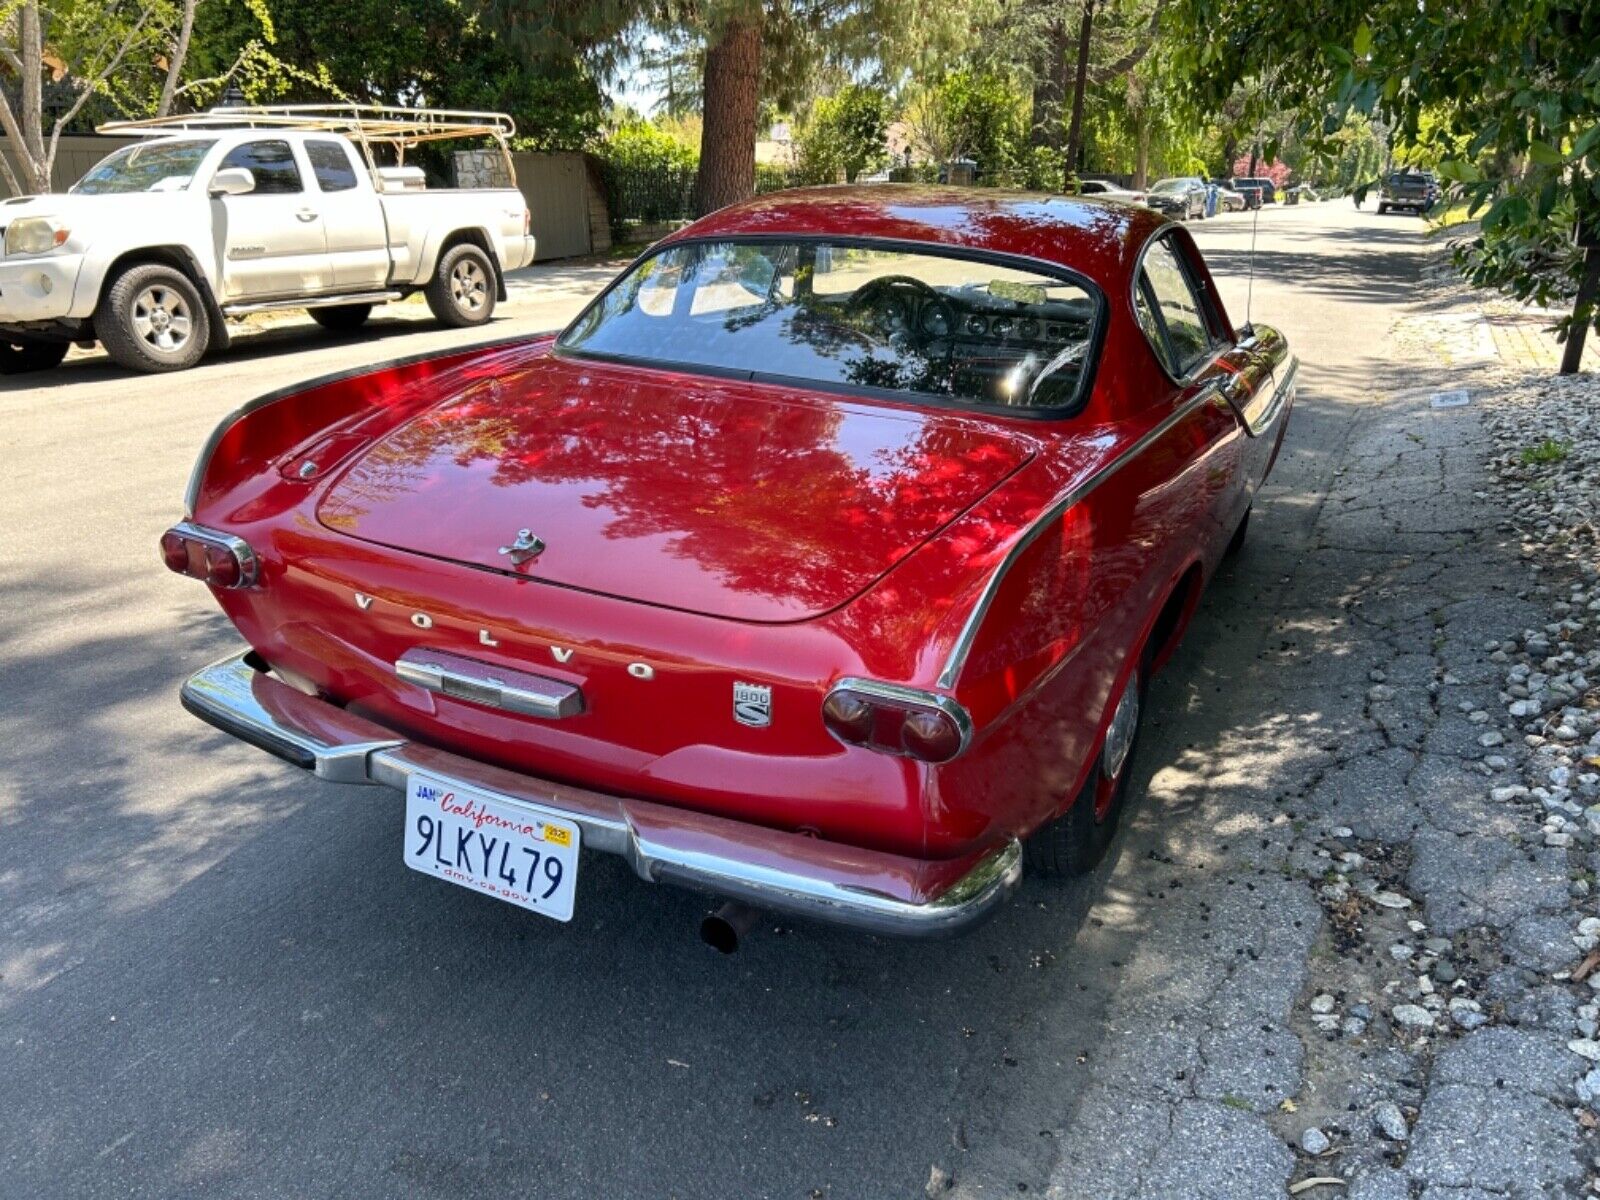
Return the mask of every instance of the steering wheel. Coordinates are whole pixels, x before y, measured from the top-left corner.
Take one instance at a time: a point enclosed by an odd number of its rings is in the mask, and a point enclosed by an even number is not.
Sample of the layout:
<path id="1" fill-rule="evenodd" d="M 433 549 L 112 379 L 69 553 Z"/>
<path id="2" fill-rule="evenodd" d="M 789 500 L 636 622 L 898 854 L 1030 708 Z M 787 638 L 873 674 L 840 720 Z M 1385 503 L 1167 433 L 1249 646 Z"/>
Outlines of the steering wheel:
<path id="1" fill-rule="evenodd" d="M 954 328 L 954 314 L 947 300 L 928 283 L 911 275 L 882 275 L 866 283 L 851 296 L 848 302 L 848 309 L 859 310 L 881 300 L 886 302 L 879 323 L 884 333 L 889 334 L 916 332 L 916 315 L 922 306 L 932 304 L 944 310 L 946 328 Z"/>

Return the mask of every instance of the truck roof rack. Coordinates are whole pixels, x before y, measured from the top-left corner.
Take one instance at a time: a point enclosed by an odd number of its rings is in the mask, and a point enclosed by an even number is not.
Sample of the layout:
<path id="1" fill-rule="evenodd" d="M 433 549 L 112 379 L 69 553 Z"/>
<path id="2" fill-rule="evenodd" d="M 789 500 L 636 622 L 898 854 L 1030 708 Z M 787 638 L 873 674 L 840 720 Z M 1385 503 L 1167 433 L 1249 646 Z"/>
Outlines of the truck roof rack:
<path id="1" fill-rule="evenodd" d="M 110 121 L 96 126 L 99 133 L 152 137 L 192 130 L 278 129 L 337 133 L 351 137 L 359 146 L 376 183 L 379 164 L 373 153 L 373 145 L 392 146 L 396 161 L 403 166 L 407 149 L 423 143 L 484 136 L 496 141 L 509 181 L 515 186 L 515 172 L 509 140 L 517 132 L 513 118 L 506 113 L 468 110 L 420 109 L 374 104 L 305 104 L 219 106 L 203 112 L 133 120 Z"/>
<path id="2" fill-rule="evenodd" d="M 196 129 L 276 128 L 346 133 L 369 142 L 387 143 L 402 148 L 432 141 L 487 135 L 500 142 L 515 135 L 515 123 L 507 113 L 463 110 L 418 109 L 372 104 L 309 104 L 224 106 L 202 112 L 136 120 L 110 121 L 97 126 L 98 133 L 151 135 Z"/>

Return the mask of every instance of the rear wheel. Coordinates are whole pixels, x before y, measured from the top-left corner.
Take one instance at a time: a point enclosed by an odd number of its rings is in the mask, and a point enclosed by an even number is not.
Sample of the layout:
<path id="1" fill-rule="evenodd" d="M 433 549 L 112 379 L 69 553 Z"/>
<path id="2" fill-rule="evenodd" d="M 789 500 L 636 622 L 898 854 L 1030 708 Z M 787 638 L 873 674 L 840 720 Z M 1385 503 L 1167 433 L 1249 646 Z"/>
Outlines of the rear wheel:
<path id="1" fill-rule="evenodd" d="M 1380 215 L 1386 215 L 1389 207 L 1386 203 L 1380 202 L 1377 207 L 1377 213 Z"/>
<path id="2" fill-rule="evenodd" d="M 8 375 L 34 372 L 53 368 L 63 360 L 69 348 L 69 343 L 29 339 L 12 339 L 0 340 L 0 375 Z"/>
<path id="3" fill-rule="evenodd" d="M 183 273 L 160 263 L 132 266 L 115 279 L 104 291 L 94 317 L 95 332 L 111 359 L 124 368 L 146 372 L 160 372 L 185 369 L 198 363 L 210 340 L 210 319 L 196 287 Z"/>
<path id="4" fill-rule="evenodd" d="M 308 312 L 312 319 L 322 327 L 334 332 L 348 332 L 356 330 L 366 322 L 372 310 L 372 305 L 368 304 L 343 305 L 311 308 Z"/>
<path id="5" fill-rule="evenodd" d="M 496 299 L 496 279 L 493 265 L 488 255 L 479 247 L 470 243 L 463 243 L 452 247 L 441 255 L 432 277 L 423 292 L 431 312 L 443 324 L 454 327 L 466 327 L 484 324 L 492 316 Z"/>
<path id="6" fill-rule="evenodd" d="M 1124 808 L 1135 747 L 1142 718 L 1144 672 L 1142 664 L 1127 681 L 1091 773 L 1067 812 L 1035 831 L 1024 843 L 1025 863 L 1030 871 L 1047 877 L 1068 878 L 1086 874 L 1100 862 L 1113 839 Z"/>

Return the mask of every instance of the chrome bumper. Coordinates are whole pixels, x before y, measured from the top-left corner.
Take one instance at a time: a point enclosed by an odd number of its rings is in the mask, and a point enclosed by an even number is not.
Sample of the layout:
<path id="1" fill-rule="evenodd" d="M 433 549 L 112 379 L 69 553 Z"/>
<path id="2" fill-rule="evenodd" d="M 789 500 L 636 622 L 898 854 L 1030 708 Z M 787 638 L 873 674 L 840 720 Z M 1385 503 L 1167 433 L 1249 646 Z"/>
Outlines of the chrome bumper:
<path id="1" fill-rule="evenodd" d="M 383 727 L 295 689 L 256 668 L 240 653 L 197 672 L 181 688 L 181 702 L 190 713 L 222 730 L 331 782 L 381 785 L 404 790 L 412 773 L 552 809 L 581 827 L 583 847 L 622 856 L 642 879 L 688 887 L 752 905 L 880 934 L 915 937 L 953 936 L 981 921 L 1008 897 L 1021 878 L 1021 846 L 1014 840 L 982 857 L 968 872 L 935 895 L 916 902 L 872 886 L 888 878 L 911 879 L 922 864 L 901 856 L 855 848 L 647 801 L 622 798 L 533 778 L 412 742 Z"/>

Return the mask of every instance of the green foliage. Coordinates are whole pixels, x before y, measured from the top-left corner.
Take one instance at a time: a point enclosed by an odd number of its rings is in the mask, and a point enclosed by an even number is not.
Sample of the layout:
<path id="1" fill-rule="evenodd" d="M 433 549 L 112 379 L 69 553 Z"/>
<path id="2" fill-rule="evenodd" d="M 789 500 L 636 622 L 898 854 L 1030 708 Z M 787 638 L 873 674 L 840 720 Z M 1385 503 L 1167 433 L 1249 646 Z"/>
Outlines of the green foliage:
<path id="1" fill-rule="evenodd" d="M 846 181 L 854 182 L 858 176 L 881 168 L 887 160 L 885 141 L 890 113 L 888 98 L 882 89 L 851 83 L 833 95 L 815 100 L 807 118 L 797 129 L 796 152 L 805 173 L 821 179 L 833 179 L 842 174 Z"/>
<path id="2" fill-rule="evenodd" d="M 698 163 L 698 151 L 652 123 L 638 120 L 626 122 L 610 132 L 597 149 L 601 157 L 623 169 L 643 171 L 683 169 L 692 172 Z"/>
<path id="3" fill-rule="evenodd" d="M 1520 454 L 1520 460 L 1523 465 L 1539 465 L 1559 463 L 1566 460 L 1571 449 L 1568 443 L 1551 439 L 1546 439 L 1540 443 L 1523 449 Z"/>
<path id="4" fill-rule="evenodd" d="M 1456 185 L 1482 217 L 1480 238 L 1460 248 L 1459 259 L 1476 282 L 1543 303 L 1559 303 L 1574 296 L 1581 262 L 1569 236 L 1576 223 L 1600 220 L 1600 6 L 1586 0 L 1457 0 L 1447 5 L 1419 4 L 1414 0 L 1329 0 L 1317 5 L 1242 5 L 1220 0 L 1175 0 L 1171 22 L 1178 54 L 1199 102 L 1218 102 L 1239 84 L 1247 84 L 1251 101 L 1242 115 L 1246 127 L 1266 111 L 1292 110 L 1300 114 L 1299 133 L 1312 153 L 1325 159 L 1338 153 L 1334 135 L 1355 115 L 1383 120 L 1404 156 L 1434 157 L 1442 177 Z M 1596 321 L 1597 313 L 1588 310 L 1560 324 Z"/>
<path id="5" fill-rule="evenodd" d="M 320 0 L 208 0 L 200 6 L 196 32 L 196 74 L 210 74 L 228 60 L 244 34 L 264 40 L 282 69 L 262 71 L 239 81 L 251 100 L 318 101 L 342 97 L 362 102 L 495 110 L 509 112 L 518 124 L 517 149 L 580 149 L 598 135 L 603 117 L 599 86 L 583 60 L 574 55 L 532 56 L 494 29 L 469 0 L 407 0 L 401 11 L 389 0 L 343 0 L 337 5 Z M 263 5 L 270 5 L 269 26 L 262 28 Z"/>
<path id="6" fill-rule="evenodd" d="M 964 157 L 976 161 L 978 177 L 983 182 L 1021 183 L 1024 177 L 1041 169 L 1047 161 L 1027 151 L 1027 96 L 1010 78 L 996 72 L 961 69 L 912 90 L 902 112 L 914 150 L 939 165 Z M 1059 166 L 1053 180 L 1060 182 Z"/>

